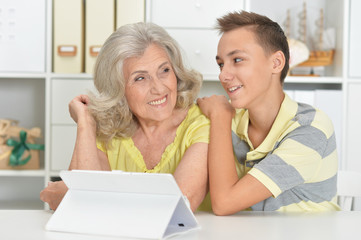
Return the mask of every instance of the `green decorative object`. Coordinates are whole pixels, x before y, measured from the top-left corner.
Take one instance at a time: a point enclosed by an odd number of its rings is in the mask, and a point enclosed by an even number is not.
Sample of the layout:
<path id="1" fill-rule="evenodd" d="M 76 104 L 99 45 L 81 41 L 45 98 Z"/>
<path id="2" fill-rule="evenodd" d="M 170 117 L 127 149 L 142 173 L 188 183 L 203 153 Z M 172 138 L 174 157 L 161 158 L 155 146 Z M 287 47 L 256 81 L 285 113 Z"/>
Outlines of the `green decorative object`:
<path id="1" fill-rule="evenodd" d="M 31 159 L 31 155 L 30 150 L 44 150 L 44 145 L 42 144 L 34 144 L 26 143 L 27 135 L 26 131 L 20 131 L 20 141 L 17 141 L 12 139 L 8 139 L 6 143 L 8 146 L 12 146 L 13 148 L 9 160 L 9 165 L 14 166 L 18 166 L 25 165 Z M 22 159 L 23 156 L 25 152 L 29 152 L 28 156 L 27 157 Z"/>

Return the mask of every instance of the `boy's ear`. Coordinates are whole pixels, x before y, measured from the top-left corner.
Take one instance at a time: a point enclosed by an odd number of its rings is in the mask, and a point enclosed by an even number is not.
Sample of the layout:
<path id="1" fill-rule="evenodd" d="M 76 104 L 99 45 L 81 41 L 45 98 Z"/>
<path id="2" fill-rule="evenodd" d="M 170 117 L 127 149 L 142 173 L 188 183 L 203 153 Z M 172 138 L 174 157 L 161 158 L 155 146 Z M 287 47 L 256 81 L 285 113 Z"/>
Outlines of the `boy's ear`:
<path id="1" fill-rule="evenodd" d="M 283 69 L 285 65 L 285 57 L 282 51 L 278 51 L 272 54 L 273 69 L 273 73 L 278 73 L 282 72 Z"/>

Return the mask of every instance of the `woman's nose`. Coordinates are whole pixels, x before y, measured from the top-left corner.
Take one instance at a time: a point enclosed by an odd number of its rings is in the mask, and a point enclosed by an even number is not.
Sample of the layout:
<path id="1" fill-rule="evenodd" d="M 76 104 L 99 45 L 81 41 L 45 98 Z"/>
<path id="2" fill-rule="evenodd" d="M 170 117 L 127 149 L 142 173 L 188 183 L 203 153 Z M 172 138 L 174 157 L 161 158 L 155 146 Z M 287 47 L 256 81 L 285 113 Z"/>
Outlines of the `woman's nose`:
<path id="1" fill-rule="evenodd" d="M 152 93 L 160 93 L 164 90 L 164 86 L 161 80 L 157 77 L 152 77 L 151 80 L 152 87 L 151 88 Z"/>

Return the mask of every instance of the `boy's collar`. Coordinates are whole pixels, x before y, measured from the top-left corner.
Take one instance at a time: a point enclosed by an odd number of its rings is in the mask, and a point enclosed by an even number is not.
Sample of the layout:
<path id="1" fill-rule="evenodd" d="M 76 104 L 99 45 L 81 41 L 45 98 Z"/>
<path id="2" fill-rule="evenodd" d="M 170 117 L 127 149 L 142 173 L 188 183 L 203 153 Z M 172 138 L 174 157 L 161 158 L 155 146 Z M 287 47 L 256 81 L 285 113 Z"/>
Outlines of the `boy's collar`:
<path id="1" fill-rule="evenodd" d="M 278 114 L 274 122 L 270 131 L 267 136 L 261 144 L 257 147 L 256 151 L 266 153 L 274 149 L 274 145 L 279 138 L 283 133 L 286 128 L 285 127 L 289 122 L 295 115 L 297 110 L 297 103 L 291 99 L 289 97 L 286 93 L 285 97 L 282 103 Z M 243 110 L 245 111 L 241 118 L 239 119 L 238 126 L 236 131 L 238 136 L 244 137 L 248 142 L 251 145 L 248 135 L 249 115 L 248 110 Z M 252 150 L 254 146 L 250 146 Z"/>

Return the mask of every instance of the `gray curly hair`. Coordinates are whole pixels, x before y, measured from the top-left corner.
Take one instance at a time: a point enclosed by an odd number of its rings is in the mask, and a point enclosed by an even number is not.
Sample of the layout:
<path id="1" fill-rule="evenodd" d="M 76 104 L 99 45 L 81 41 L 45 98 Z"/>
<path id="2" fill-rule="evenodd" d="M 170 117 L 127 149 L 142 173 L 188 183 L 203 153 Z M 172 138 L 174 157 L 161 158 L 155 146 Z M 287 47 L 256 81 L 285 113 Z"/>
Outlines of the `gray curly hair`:
<path id="1" fill-rule="evenodd" d="M 176 108 L 188 108 L 195 100 L 199 92 L 203 79 L 200 73 L 192 69 L 188 69 L 184 64 L 180 48 L 175 40 L 161 27 L 155 24 L 139 22 L 139 23 L 125 25 L 119 28 L 106 40 L 99 53 L 94 68 L 94 85 L 99 93 L 89 93 L 90 100 L 90 104 L 89 108 L 97 123 L 97 138 L 108 147 L 112 138 L 117 137 L 131 137 L 137 128 L 138 125 L 137 120 L 129 108 L 125 95 L 125 87 L 126 81 L 123 71 L 123 64 L 126 59 L 133 57 L 138 57 L 143 55 L 148 46 L 152 44 L 156 44 L 165 50 L 169 58 L 177 79 L 177 95 Z"/>

